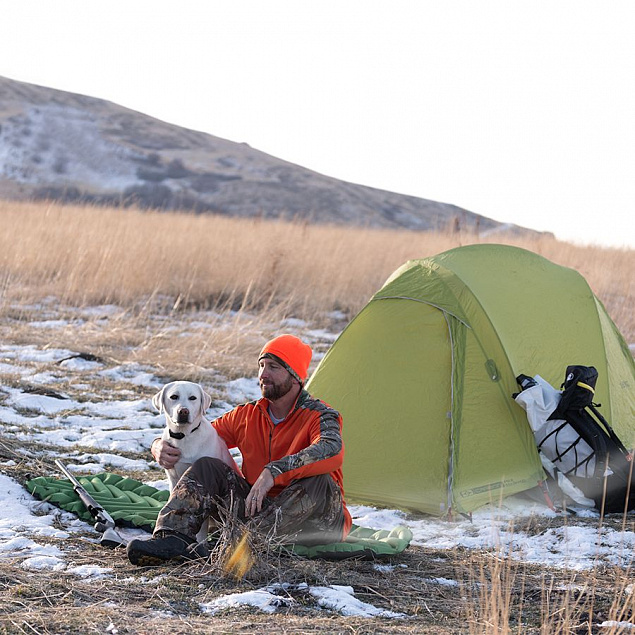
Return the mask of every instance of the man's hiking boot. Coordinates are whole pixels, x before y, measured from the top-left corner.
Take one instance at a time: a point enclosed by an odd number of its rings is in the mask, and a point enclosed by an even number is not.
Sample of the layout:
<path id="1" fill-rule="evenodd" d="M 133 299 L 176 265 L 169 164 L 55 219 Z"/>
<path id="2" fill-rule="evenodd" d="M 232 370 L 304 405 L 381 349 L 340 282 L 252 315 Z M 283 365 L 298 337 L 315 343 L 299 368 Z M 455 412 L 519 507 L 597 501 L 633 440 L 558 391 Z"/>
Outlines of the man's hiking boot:
<path id="1" fill-rule="evenodd" d="M 133 564 L 140 566 L 157 566 L 174 559 L 187 560 L 192 560 L 209 556 L 209 551 L 204 543 L 198 544 L 193 540 L 180 534 L 163 532 L 147 540 L 134 539 L 129 542 L 127 548 L 128 559 Z"/>

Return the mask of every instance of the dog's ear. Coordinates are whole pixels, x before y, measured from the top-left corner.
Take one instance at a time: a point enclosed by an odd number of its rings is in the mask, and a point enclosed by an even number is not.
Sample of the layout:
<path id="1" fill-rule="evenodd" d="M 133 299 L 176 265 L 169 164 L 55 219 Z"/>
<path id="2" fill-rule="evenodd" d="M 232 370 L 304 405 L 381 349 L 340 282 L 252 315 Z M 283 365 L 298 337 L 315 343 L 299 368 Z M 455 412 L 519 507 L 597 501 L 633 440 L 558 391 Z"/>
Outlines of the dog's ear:
<path id="1" fill-rule="evenodd" d="M 204 415 L 210 406 L 212 401 L 212 399 L 210 395 L 200 387 L 201 397 L 201 414 Z"/>
<path id="2" fill-rule="evenodd" d="M 164 412 L 164 407 L 163 398 L 164 392 L 169 385 L 164 386 L 161 390 L 152 397 L 152 404 L 160 413 Z"/>

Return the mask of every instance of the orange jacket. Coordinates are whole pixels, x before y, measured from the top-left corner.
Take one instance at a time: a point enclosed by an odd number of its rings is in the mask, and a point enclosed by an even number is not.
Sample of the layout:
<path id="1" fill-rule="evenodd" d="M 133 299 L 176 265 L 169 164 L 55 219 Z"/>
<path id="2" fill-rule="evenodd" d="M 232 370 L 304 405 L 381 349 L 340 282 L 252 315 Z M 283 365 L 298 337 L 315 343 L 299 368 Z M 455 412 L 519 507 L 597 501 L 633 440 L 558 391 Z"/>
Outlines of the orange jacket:
<path id="1" fill-rule="evenodd" d="M 237 447 L 243 456 L 242 471 L 248 483 L 252 485 L 266 466 L 274 476 L 274 485 L 268 495 L 274 497 L 294 480 L 322 474 L 330 474 L 340 489 L 344 500 L 342 466 L 344 454 L 344 448 L 341 436 L 342 422 L 340 414 L 323 402 L 310 396 L 306 390 L 301 390 L 294 406 L 283 421 L 275 426 L 268 413 L 268 400 L 264 398 L 238 406 L 213 422 L 214 427 L 230 448 Z M 344 512 L 345 520 L 343 538 L 350 532 L 352 520 L 344 502 Z"/>

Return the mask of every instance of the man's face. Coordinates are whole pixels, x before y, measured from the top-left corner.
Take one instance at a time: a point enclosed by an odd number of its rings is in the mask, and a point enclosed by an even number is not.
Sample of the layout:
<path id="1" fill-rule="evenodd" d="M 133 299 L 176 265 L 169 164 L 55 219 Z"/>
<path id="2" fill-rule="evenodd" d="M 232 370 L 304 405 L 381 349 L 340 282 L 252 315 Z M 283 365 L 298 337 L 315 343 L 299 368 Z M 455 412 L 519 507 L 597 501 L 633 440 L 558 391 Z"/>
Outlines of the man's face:
<path id="1" fill-rule="evenodd" d="M 259 382 L 261 390 L 263 396 L 271 401 L 274 401 L 284 396 L 293 388 L 294 380 L 290 373 L 281 365 L 275 360 L 268 358 L 264 358 L 259 361 Z"/>

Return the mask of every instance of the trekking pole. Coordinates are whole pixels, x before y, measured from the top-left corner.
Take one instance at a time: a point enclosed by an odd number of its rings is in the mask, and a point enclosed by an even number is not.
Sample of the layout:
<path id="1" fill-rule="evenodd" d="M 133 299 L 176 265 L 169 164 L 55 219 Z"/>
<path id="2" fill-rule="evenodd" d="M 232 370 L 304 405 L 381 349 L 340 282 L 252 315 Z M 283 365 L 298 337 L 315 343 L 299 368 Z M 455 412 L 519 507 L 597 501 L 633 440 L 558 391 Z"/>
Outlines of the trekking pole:
<path id="1" fill-rule="evenodd" d="M 115 529 L 115 521 L 110 515 L 86 490 L 81 484 L 69 471 L 66 467 L 60 460 L 56 459 L 55 463 L 72 484 L 74 490 L 88 511 L 95 520 L 94 528 L 102 534 L 99 544 L 110 548 L 114 548 L 127 545 L 127 540 L 120 536 Z"/>

